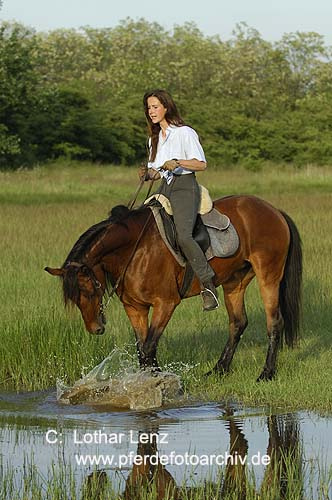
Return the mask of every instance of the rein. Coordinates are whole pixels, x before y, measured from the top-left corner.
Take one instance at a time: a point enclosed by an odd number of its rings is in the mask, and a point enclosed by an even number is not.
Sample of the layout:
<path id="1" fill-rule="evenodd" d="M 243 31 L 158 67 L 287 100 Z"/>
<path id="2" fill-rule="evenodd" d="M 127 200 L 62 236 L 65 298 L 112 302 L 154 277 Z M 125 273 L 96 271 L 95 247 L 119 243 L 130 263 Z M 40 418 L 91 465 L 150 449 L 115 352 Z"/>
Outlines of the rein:
<path id="1" fill-rule="evenodd" d="M 127 206 L 129 209 L 130 210 L 132 209 L 136 202 L 138 195 L 140 192 L 144 184 L 145 180 L 143 179 L 141 179 L 139 184 L 132 198 L 129 202 Z M 149 188 L 147 194 L 145 198 L 145 200 L 149 197 L 152 187 L 154 183 L 154 179 L 151 179 L 150 182 Z"/>
<path id="2" fill-rule="evenodd" d="M 135 244 L 132 252 L 126 264 L 124 269 L 117 280 L 110 293 L 107 301 L 105 305 L 101 304 L 101 311 L 104 312 L 108 306 L 121 281 L 124 277 L 130 264 L 133 257 L 137 249 L 144 232 L 150 220 L 152 215 L 152 211 L 150 211 L 149 215 L 141 231 Z M 133 201 L 128 204 L 128 209 L 130 204 L 130 210 L 136 201 L 138 195 L 144 183 L 144 180 L 141 180 L 139 185 L 136 191 L 134 196 Z M 149 197 L 153 185 L 156 179 L 151 179 L 148 191 L 145 200 Z M 155 197 L 158 201 L 159 194 Z"/>
<path id="3" fill-rule="evenodd" d="M 111 290 L 108 294 L 108 297 L 106 303 L 103 302 L 103 295 L 101 295 L 100 312 L 102 314 L 104 314 L 109 305 L 112 298 L 118 288 L 121 281 L 123 280 L 128 268 L 137 249 L 146 228 L 152 216 L 152 212 L 150 211 L 149 215 L 143 226 L 143 227 L 135 243 L 134 247 L 126 264 L 123 270 L 113 286 Z M 96 291 L 102 291 L 102 286 L 95 276 L 95 275 L 91 268 L 84 263 L 74 261 L 70 261 L 72 262 L 68 262 L 67 266 L 77 267 L 75 268 L 87 267 L 92 278 Z M 138 187 L 135 192 L 132 198 L 129 202 L 127 206 L 131 211 L 135 203 L 145 181 L 141 180 Z M 152 187 L 154 183 L 154 179 L 151 179 L 148 191 L 145 200 L 149 197 Z M 106 286 L 104 292 L 104 294 L 106 290 Z"/>
<path id="4" fill-rule="evenodd" d="M 129 257 L 123 270 L 120 275 L 117 279 L 111 290 L 108 294 L 108 297 L 106 303 L 103 302 L 103 296 L 101 296 L 100 313 L 104 314 L 109 305 L 112 298 L 118 288 L 120 283 L 124 278 L 128 268 L 137 249 L 141 240 L 145 230 L 152 216 L 151 210 L 136 241 L 133 249 Z M 90 267 L 83 263 L 73 261 L 66 264 L 69 266 L 77 267 L 75 268 L 87 267 L 92 276 L 94 285 L 96 291 L 102 290 L 102 286 L 99 280 L 96 278 L 94 273 Z M 106 287 L 104 292 L 105 294 Z"/>
<path id="5" fill-rule="evenodd" d="M 107 308 L 109 304 L 111 299 L 119 286 L 120 282 L 124 279 L 125 275 L 134 255 L 135 254 L 140 242 L 146 228 L 151 218 L 152 214 L 151 210 L 149 214 L 149 215 L 143 226 L 143 227 L 135 243 L 134 247 L 124 268 L 112 289 L 108 295 L 108 298 L 106 304 L 101 303 L 101 311 L 104 312 Z"/>
<path id="6" fill-rule="evenodd" d="M 141 179 L 139 184 L 132 198 L 129 202 L 127 206 L 129 209 L 130 210 L 132 209 L 137 199 L 138 195 L 142 188 L 145 181 L 143 180 L 145 179 Z"/>
<path id="7" fill-rule="evenodd" d="M 152 214 L 151 211 L 139 235 L 132 252 L 123 271 L 121 273 L 112 289 L 108 295 L 108 298 L 106 304 L 101 303 L 101 311 L 104 312 L 107 308 L 121 281 L 123 279 L 132 259 L 137 249 L 144 232 Z M 144 179 L 142 179 L 139 184 L 133 196 L 132 200 L 128 203 L 127 207 L 131 210 L 136 202 L 138 196 L 144 184 Z M 154 183 L 154 179 L 151 179 L 148 191 L 145 200 L 149 197 L 152 187 Z"/>

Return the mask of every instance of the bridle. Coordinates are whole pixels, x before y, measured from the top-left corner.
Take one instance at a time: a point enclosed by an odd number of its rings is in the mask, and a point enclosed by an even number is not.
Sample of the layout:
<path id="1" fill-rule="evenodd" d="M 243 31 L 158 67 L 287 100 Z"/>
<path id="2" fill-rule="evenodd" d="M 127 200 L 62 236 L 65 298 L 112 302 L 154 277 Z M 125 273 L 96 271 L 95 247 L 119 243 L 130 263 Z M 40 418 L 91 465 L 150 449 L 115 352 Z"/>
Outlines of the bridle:
<path id="1" fill-rule="evenodd" d="M 103 297 L 104 293 L 102 289 L 102 285 L 95 275 L 93 271 L 87 264 L 74 261 L 69 261 L 65 267 L 74 267 L 80 269 L 84 267 L 88 269 L 90 279 L 91 279 L 95 290 L 100 298 L 99 310 L 99 314 L 104 315 L 106 310 L 108 307 L 113 296 L 118 288 L 120 283 L 123 279 L 125 275 L 133 257 L 137 249 L 144 232 L 150 220 L 152 215 L 152 211 L 151 210 L 137 239 L 133 249 L 125 266 L 119 277 L 117 279 L 111 290 L 108 294 L 108 298 L 105 304 L 103 301 Z"/>
<path id="2" fill-rule="evenodd" d="M 92 281 L 95 290 L 100 299 L 99 310 L 99 315 L 105 316 L 105 312 L 108 307 L 113 296 L 118 288 L 121 281 L 124 277 L 132 259 L 136 251 L 140 241 L 153 213 L 151 211 L 139 235 L 135 244 L 132 252 L 123 270 L 113 286 L 111 290 L 108 294 L 108 297 L 106 303 L 104 303 L 103 298 L 106 288 L 103 292 L 102 285 L 96 277 L 93 271 L 86 263 L 82 263 L 74 261 L 69 261 L 65 266 L 65 268 L 70 267 L 74 267 L 78 269 L 85 267 L 88 271 L 89 277 Z M 132 208 L 136 201 L 139 192 L 143 186 L 144 182 L 141 181 L 136 192 L 132 201 L 128 204 L 130 211 Z M 154 181 L 153 178 L 150 183 L 149 189 L 146 198 L 148 198 L 152 188 Z"/>
<path id="3" fill-rule="evenodd" d="M 117 289 L 119 280 L 118 279 L 116 283 L 113 287 L 110 293 L 105 305 L 103 301 L 103 296 L 105 292 L 100 281 L 96 278 L 95 274 L 91 268 L 87 264 L 74 261 L 70 261 L 66 264 L 65 268 L 73 267 L 79 269 L 91 279 L 93 286 L 94 290 L 99 298 L 100 299 L 99 310 L 99 314 L 104 315 L 105 311 L 109 304 L 112 297 Z M 88 273 L 84 273 L 82 268 L 86 268 L 88 271 Z"/>

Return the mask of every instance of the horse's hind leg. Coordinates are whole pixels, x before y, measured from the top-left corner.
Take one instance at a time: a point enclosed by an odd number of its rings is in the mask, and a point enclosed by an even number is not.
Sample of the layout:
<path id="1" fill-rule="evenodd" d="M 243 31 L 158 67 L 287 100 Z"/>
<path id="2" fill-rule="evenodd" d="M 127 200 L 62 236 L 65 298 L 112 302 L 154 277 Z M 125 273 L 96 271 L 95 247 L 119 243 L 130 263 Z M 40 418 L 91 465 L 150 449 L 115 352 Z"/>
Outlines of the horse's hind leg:
<path id="1" fill-rule="evenodd" d="M 244 277 L 242 273 L 240 279 L 233 280 L 223 284 L 225 303 L 229 318 L 229 337 L 222 353 L 218 361 L 215 366 L 207 375 L 214 373 L 226 374 L 228 371 L 236 349 L 242 335 L 248 323 L 244 301 L 244 297 L 246 288 L 254 276 L 251 268 Z"/>
<path id="2" fill-rule="evenodd" d="M 279 302 L 279 292 L 280 280 L 276 279 L 266 284 L 265 280 L 259 279 L 260 289 L 265 308 L 269 341 L 268 349 L 264 367 L 257 381 L 266 380 L 271 380 L 274 376 L 276 368 L 276 363 L 278 351 L 282 335 L 284 322 L 280 311 Z"/>

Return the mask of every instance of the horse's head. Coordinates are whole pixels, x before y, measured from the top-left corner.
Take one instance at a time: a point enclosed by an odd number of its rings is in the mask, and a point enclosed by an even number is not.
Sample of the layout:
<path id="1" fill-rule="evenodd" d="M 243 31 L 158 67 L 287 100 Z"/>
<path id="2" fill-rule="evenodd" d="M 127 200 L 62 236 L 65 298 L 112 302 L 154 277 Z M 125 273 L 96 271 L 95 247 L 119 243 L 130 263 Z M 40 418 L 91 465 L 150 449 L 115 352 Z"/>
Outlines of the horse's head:
<path id="1" fill-rule="evenodd" d="M 76 262 L 69 262 L 61 268 L 54 268 L 46 267 L 45 271 L 54 276 L 60 276 L 63 280 L 63 290 L 65 303 L 71 302 L 77 305 L 80 310 L 85 326 L 89 333 L 94 334 L 103 334 L 105 329 L 106 320 L 103 310 L 103 296 L 105 288 L 100 280 L 102 280 L 101 274 L 98 280 L 95 273 L 89 267 L 82 263 Z"/>

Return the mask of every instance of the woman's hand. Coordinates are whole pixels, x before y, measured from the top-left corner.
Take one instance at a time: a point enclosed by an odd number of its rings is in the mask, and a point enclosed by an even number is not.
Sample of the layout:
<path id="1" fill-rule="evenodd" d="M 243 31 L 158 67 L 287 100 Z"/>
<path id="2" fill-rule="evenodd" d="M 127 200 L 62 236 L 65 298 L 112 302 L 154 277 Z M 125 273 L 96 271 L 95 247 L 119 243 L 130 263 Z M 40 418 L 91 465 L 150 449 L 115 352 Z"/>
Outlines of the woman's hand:
<path id="1" fill-rule="evenodd" d="M 145 164 L 143 164 L 139 167 L 138 171 L 139 179 L 142 181 L 153 180 L 157 180 L 161 177 L 159 172 L 152 168 L 148 168 Z"/>
<path id="2" fill-rule="evenodd" d="M 148 169 L 147 165 L 143 164 L 142 163 L 138 170 L 138 174 L 139 178 L 141 181 L 145 181 L 149 179 L 148 173 Z"/>
<path id="3" fill-rule="evenodd" d="M 148 178 L 151 180 L 159 180 L 161 177 L 160 173 L 156 170 L 154 168 L 150 168 L 149 170 L 148 168 Z"/>
<path id="4" fill-rule="evenodd" d="M 170 160 L 168 160 L 163 164 L 161 168 L 164 170 L 172 171 L 179 166 L 179 164 L 178 160 L 174 159 Z"/>

